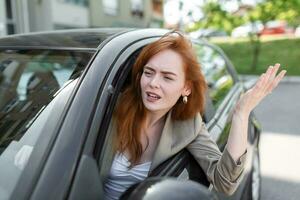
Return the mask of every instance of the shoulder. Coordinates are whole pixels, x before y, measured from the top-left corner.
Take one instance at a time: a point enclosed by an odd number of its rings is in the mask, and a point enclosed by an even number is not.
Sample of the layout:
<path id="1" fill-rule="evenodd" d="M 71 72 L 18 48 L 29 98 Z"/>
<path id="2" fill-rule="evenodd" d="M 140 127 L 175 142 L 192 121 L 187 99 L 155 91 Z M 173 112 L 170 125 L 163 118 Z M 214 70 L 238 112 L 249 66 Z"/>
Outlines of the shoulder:
<path id="1" fill-rule="evenodd" d="M 170 132 L 170 136 L 172 139 L 172 148 L 173 150 L 177 150 L 176 152 L 184 148 L 194 140 L 196 139 L 202 127 L 202 118 L 200 114 L 197 114 L 192 118 L 185 120 L 176 120 L 172 121 L 172 128 L 169 127 L 168 129 Z"/>
<path id="2" fill-rule="evenodd" d="M 202 123 L 203 123 L 202 117 L 200 113 L 197 113 L 194 117 L 189 119 L 183 120 L 174 120 L 173 123 L 173 130 L 175 133 L 178 132 L 183 132 L 186 134 L 191 134 L 196 136 L 200 131 L 202 127 Z"/>

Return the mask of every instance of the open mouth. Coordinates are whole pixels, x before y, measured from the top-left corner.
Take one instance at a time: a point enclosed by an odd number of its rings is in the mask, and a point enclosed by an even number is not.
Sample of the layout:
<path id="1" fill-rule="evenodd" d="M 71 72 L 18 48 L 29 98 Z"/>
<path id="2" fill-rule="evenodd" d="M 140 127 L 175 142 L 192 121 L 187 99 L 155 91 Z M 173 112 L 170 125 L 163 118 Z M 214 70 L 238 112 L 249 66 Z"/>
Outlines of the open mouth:
<path id="1" fill-rule="evenodd" d="M 146 92 L 147 96 L 147 99 L 152 100 L 157 100 L 161 98 L 160 96 L 154 93 L 150 92 Z"/>

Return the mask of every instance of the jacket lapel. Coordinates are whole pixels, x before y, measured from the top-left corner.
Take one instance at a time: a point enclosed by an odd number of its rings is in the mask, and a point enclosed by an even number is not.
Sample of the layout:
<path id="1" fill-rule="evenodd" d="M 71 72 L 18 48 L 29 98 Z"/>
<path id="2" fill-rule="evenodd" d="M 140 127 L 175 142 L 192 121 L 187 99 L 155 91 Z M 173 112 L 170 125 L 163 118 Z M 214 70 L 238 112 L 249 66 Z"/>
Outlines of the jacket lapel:
<path id="1" fill-rule="evenodd" d="M 171 110 L 168 114 L 163 130 L 161 136 L 160 140 L 155 152 L 150 169 L 150 173 L 154 169 L 161 163 L 187 146 L 191 142 L 195 139 L 197 131 L 202 120 L 200 114 L 196 118 L 192 118 L 188 120 L 180 121 L 173 121 L 171 118 Z"/>

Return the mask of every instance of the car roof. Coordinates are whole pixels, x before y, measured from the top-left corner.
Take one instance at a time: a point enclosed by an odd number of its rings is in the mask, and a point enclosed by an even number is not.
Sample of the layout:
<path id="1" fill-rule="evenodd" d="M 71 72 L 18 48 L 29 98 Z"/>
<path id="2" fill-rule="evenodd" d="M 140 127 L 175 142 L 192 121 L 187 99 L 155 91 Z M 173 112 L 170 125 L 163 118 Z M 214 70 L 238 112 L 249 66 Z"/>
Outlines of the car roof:
<path id="1" fill-rule="evenodd" d="M 82 29 L 60 30 L 28 33 L 26 34 L 20 34 L 12 35 L 0 38 L 0 49 L 15 48 L 35 48 L 60 49 L 76 49 L 80 48 L 85 49 L 97 49 L 102 42 L 109 38 L 120 34 L 126 32 L 133 30 L 128 28 L 94 28 L 90 29 Z"/>

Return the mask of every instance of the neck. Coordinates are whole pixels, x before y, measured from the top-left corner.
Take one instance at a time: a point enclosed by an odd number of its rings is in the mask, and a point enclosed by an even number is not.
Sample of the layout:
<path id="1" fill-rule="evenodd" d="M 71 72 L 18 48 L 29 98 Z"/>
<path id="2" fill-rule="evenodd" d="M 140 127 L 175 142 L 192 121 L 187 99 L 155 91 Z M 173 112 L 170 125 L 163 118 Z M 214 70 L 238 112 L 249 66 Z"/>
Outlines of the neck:
<path id="1" fill-rule="evenodd" d="M 146 118 L 145 129 L 150 128 L 155 126 L 160 125 L 165 121 L 166 113 L 152 113 L 148 112 Z"/>

